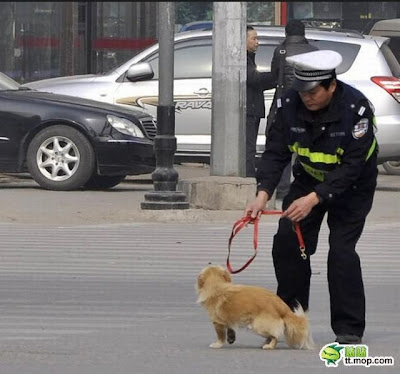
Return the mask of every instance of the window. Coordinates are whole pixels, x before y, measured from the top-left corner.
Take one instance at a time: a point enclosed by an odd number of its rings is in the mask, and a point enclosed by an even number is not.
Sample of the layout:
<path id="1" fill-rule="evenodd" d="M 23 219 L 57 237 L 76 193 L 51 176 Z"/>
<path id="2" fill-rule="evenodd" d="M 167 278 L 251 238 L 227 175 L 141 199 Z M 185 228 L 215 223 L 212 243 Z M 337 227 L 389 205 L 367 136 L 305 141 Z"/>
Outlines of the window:
<path id="1" fill-rule="evenodd" d="M 396 2 L 370 2 L 372 3 L 368 3 L 369 13 L 373 19 L 388 19 L 393 18 L 396 13 L 396 6 L 397 6 Z"/>
<path id="2" fill-rule="evenodd" d="M 312 18 L 314 17 L 313 12 L 313 3 L 311 2 L 295 2 L 297 3 L 293 3 L 293 15 L 295 19 L 307 19 Z"/>
<path id="3" fill-rule="evenodd" d="M 260 38 L 260 44 L 257 52 L 256 53 L 256 63 L 259 71 L 266 71 L 270 72 L 271 70 L 271 64 L 275 48 L 283 41 L 283 37 L 281 40 L 268 41 L 262 40 Z"/>
<path id="4" fill-rule="evenodd" d="M 212 44 L 194 45 L 188 45 L 188 43 L 181 43 L 182 45 L 175 46 L 174 61 L 174 75 L 175 79 L 212 78 Z M 159 57 L 158 52 L 147 60 L 153 68 L 154 74 L 154 81 L 159 79 Z"/>
<path id="5" fill-rule="evenodd" d="M 356 44 L 345 43 L 329 41 L 319 40 L 314 40 L 308 39 L 309 43 L 315 46 L 321 50 L 333 50 L 341 54 L 343 61 L 336 70 L 337 74 L 341 74 L 346 72 L 350 68 L 354 61 L 360 49 L 360 45 Z"/>
<path id="6" fill-rule="evenodd" d="M 319 19 L 323 19 L 327 20 L 332 19 L 341 19 L 342 13 L 342 4 L 339 2 L 316 2 L 312 4 L 313 8 L 314 18 Z"/>
<path id="7" fill-rule="evenodd" d="M 398 61 L 390 48 L 387 44 L 383 44 L 380 49 L 383 54 L 388 65 L 391 71 L 393 76 L 396 77 L 400 78 L 400 66 Z M 397 42 L 399 43 L 399 41 L 397 38 Z"/>

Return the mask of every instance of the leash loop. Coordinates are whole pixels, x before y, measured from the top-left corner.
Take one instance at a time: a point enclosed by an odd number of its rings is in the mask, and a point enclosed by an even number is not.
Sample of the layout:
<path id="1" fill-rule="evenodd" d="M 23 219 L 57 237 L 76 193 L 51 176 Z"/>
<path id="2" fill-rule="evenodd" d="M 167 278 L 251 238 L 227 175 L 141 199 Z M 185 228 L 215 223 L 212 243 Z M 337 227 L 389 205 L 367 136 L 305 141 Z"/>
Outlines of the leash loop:
<path id="1" fill-rule="evenodd" d="M 259 217 L 253 218 L 249 215 L 248 215 L 241 218 L 234 223 L 230 237 L 228 243 L 228 254 L 226 264 L 228 271 L 232 274 L 236 274 L 242 271 L 250 265 L 255 258 L 257 254 L 258 238 L 258 229 Z M 253 254 L 243 266 L 236 270 L 233 270 L 229 260 L 231 251 L 231 246 L 234 236 L 238 234 L 241 229 L 248 226 L 248 224 L 253 224 L 254 226 L 253 242 L 254 252 Z M 300 226 L 298 222 L 294 222 L 294 230 L 297 236 L 299 244 L 300 254 L 303 260 L 307 260 L 307 255 L 305 252 L 305 246 L 301 231 Z M 262 210 L 260 215 L 281 215 L 283 212 L 279 210 Z"/>

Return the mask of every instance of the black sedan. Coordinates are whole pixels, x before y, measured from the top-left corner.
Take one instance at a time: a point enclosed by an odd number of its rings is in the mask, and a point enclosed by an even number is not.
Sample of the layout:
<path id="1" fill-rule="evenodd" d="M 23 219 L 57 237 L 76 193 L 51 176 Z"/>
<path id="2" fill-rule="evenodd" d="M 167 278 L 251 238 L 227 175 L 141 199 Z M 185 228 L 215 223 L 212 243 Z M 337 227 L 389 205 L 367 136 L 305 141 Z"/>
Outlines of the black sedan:
<path id="1" fill-rule="evenodd" d="M 7 173 L 29 172 L 34 180 L 43 188 L 51 190 L 71 190 L 85 188 L 110 188 L 118 184 L 128 175 L 151 173 L 155 167 L 155 158 L 153 140 L 156 134 L 155 120 L 147 113 L 137 110 L 124 109 L 123 107 L 74 97 L 41 92 L 24 88 L 7 76 L 0 72 L 0 172 Z"/>

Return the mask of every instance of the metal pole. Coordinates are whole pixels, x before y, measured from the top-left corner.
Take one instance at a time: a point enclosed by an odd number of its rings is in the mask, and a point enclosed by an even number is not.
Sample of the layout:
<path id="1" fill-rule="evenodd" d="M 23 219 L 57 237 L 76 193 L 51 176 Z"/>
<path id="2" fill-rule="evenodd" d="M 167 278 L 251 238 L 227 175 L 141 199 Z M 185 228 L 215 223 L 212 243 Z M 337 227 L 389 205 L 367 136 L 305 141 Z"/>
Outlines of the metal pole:
<path id="1" fill-rule="evenodd" d="M 174 70 L 174 38 L 175 16 L 175 2 L 159 2 L 159 101 L 157 109 L 157 134 L 155 138 L 156 169 L 152 174 L 152 178 L 155 191 L 145 194 L 145 202 L 141 203 L 141 209 L 148 209 L 160 210 L 171 209 L 185 209 L 189 208 L 189 204 L 186 200 L 186 195 L 180 191 L 176 191 L 178 180 L 178 173 L 173 167 L 174 154 L 177 148 L 177 144 L 175 134 L 175 106 L 173 98 Z"/>

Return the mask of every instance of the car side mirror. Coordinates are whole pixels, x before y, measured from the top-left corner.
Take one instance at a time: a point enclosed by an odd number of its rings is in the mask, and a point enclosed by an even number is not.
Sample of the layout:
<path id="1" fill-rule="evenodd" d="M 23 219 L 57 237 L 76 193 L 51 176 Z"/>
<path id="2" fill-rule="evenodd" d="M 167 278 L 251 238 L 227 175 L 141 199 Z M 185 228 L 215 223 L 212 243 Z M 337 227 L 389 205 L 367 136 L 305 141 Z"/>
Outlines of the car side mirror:
<path id="1" fill-rule="evenodd" d="M 126 79 L 127 79 L 132 82 L 147 80 L 152 79 L 154 76 L 154 72 L 151 66 L 148 62 L 142 62 L 140 63 L 134 64 L 130 66 L 126 74 Z"/>

